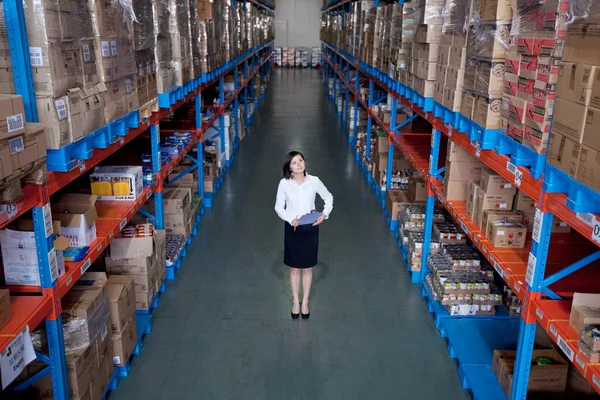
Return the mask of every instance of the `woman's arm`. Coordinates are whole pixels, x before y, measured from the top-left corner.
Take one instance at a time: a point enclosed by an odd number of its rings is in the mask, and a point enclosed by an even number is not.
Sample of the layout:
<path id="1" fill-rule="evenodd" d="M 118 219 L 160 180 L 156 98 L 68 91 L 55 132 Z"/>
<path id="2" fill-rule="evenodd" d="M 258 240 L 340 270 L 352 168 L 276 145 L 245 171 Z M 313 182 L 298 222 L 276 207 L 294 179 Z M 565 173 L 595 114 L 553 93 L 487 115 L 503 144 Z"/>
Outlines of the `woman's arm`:
<path id="1" fill-rule="evenodd" d="M 281 181 L 278 187 L 276 198 L 275 209 L 276 212 L 281 219 L 291 224 L 296 217 L 287 211 L 285 207 L 286 203 L 285 196 L 283 189 L 283 183 L 285 182 Z"/>
<path id="2" fill-rule="evenodd" d="M 323 212 L 328 218 L 333 209 L 333 196 L 322 182 L 321 180 L 317 178 L 317 192 L 322 199 L 323 199 L 325 204 Z"/>

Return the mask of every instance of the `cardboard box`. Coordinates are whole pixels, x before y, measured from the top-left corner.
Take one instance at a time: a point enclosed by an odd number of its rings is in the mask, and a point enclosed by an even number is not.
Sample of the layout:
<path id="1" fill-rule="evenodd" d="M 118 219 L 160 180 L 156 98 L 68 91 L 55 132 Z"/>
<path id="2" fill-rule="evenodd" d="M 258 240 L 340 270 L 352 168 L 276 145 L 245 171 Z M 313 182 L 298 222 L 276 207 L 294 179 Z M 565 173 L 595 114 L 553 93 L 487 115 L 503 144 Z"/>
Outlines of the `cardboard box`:
<path id="1" fill-rule="evenodd" d="M 213 2 L 210 0 L 196 0 L 198 9 L 198 18 L 201 20 L 212 20 L 213 18 Z"/>
<path id="2" fill-rule="evenodd" d="M 457 90 L 462 90 L 465 82 L 465 70 L 458 68 L 450 66 L 451 67 L 447 67 L 446 74 L 446 81 L 445 86 L 452 89 Z"/>
<path id="3" fill-rule="evenodd" d="M 478 60 L 475 65 L 475 90 L 482 93 L 488 93 L 486 94 L 501 96 L 504 91 L 504 83 L 505 67 L 504 60 L 498 62 Z"/>
<path id="4" fill-rule="evenodd" d="M 560 145 L 556 161 L 551 164 L 556 166 L 561 170 L 574 178 L 576 178 L 578 170 L 580 154 L 582 146 L 569 138 L 561 137 L 560 140 Z"/>
<path id="5" fill-rule="evenodd" d="M 556 85 L 556 96 L 568 101 L 580 104 L 587 107 L 590 103 L 594 78 L 597 74 L 597 67 L 589 65 L 576 63 L 563 62 L 560 66 L 559 73 L 559 78 Z"/>
<path id="6" fill-rule="evenodd" d="M 461 106 L 461 110 L 460 111 L 462 115 L 470 119 L 472 119 L 475 106 L 475 102 L 476 96 L 472 93 L 468 91 L 463 91 Z"/>
<path id="7" fill-rule="evenodd" d="M 414 42 L 419 43 L 435 43 L 439 44 L 441 40 L 442 30 L 442 25 L 418 25 L 415 31 Z"/>
<path id="8" fill-rule="evenodd" d="M 129 359 L 137 343 L 137 334 L 136 319 L 134 315 L 126 324 L 122 332 L 113 334 L 112 336 L 113 346 L 113 364 L 116 366 L 124 366 Z"/>
<path id="9" fill-rule="evenodd" d="M 519 211 L 511 211 L 489 210 L 484 210 L 483 215 L 481 227 L 483 232 L 485 236 L 489 238 L 491 235 L 492 222 L 496 221 L 503 221 L 511 223 L 522 223 L 523 219 L 523 214 Z"/>
<path id="10" fill-rule="evenodd" d="M 468 217 L 471 221 L 475 221 L 475 216 L 477 208 L 477 198 L 476 194 L 478 186 L 477 182 L 471 181 L 468 182 L 467 190 L 466 209 L 466 213 Z"/>
<path id="11" fill-rule="evenodd" d="M 455 181 L 471 181 L 479 182 L 482 172 L 484 166 L 481 162 L 477 161 L 459 162 L 461 161 L 452 161 L 446 163 L 446 167 L 445 171 L 444 180 Z"/>
<path id="12" fill-rule="evenodd" d="M 596 294 L 574 293 L 570 316 L 569 325 L 579 334 L 585 326 L 596 325 L 600 325 L 600 294 Z"/>
<path id="13" fill-rule="evenodd" d="M 435 101 L 441 104 L 443 103 L 444 99 L 444 89 L 445 89 L 443 84 L 436 81 L 434 88 L 434 97 L 433 95 L 434 101 Z"/>
<path id="14" fill-rule="evenodd" d="M 456 90 L 449 88 L 444 88 L 444 92 L 443 100 L 442 105 L 451 111 L 455 112 L 459 112 L 461 107 L 462 99 L 462 89 Z"/>
<path id="15" fill-rule="evenodd" d="M 451 46 L 449 53 L 448 66 L 451 67 L 464 70 L 466 67 L 466 56 L 467 52 L 465 47 L 461 47 Z"/>
<path id="16" fill-rule="evenodd" d="M 151 283 L 150 288 L 146 291 L 140 292 L 136 291 L 135 296 L 136 294 L 136 310 L 149 310 L 153 299 L 155 295 L 155 289 L 156 285 L 155 283 L 156 279 L 156 274 L 154 274 L 150 282 Z"/>
<path id="17" fill-rule="evenodd" d="M 420 179 L 410 179 L 409 184 L 409 199 L 411 203 L 418 203 L 425 202 L 427 197 L 427 184 Z"/>
<path id="18" fill-rule="evenodd" d="M 474 11 L 479 14 L 480 21 L 485 22 L 512 22 L 512 9 L 510 0 L 480 0 L 474 4 Z"/>
<path id="19" fill-rule="evenodd" d="M 143 189 L 143 180 L 142 167 L 138 166 L 101 166 L 96 168 L 90 176 L 92 194 L 97 195 L 98 200 L 123 201 L 128 201 L 137 200 L 142 193 Z"/>
<path id="20" fill-rule="evenodd" d="M 499 248 L 523 248 L 525 244 L 527 232 L 527 227 L 520 223 L 514 223 L 502 220 L 497 220 L 489 223 L 490 227 L 489 229 L 490 233 L 489 239 L 493 246 Z"/>
<path id="21" fill-rule="evenodd" d="M 11 301 L 9 290 L 5 289 L 0 289 L 0 329 L 4 328 L 12 318 Z"/>
<path id="22" fill-rule="evenodd" d="M 582 142 L 583 144 L 596 150 L 600 150 L 600 135 L 598 134 L 600 131 L 600 110 L 592 107 L 588 107 L 585 122 L 585 124 Z"/>
<path id="23" fill-rule="evenodd" d="M 5 139 L 25 133 L 25 126 L 26 120 L 22 96 L 18 95 L 12 95 L 0 94 L 0 139 Z"/>
<path id="24" fill-rule="evenodd" d="M 476 217 L 476 220 L 478 220 L 478 226 L 481 226 L 481 222 L 483 217 L 483 211 L 488 210 L 511 210 L 513 202 L 514 195 L 510 194 L 506 195 L 490 194 L 486 194 L 481 187 L 477 187 L 476 192 L 477 199 L 478 205 L 478 210 L 481 210 L 480 216 Z"/>
<path id="25" fill-rule="evenodd" d="M 590 97 L 590 102 L 589 104 L 597 109 L 600 109 L 600 68 L 596 68 L 595 74 L 592 77 L 592 82 L 591 83 L 592 85 Z"/>
<path id="26" fill-rule="evenodd" d="M 452 201 L 466 201 L 467 197 L 468 182 L 464 181 L 450 181 L 444 180 L 443 187 L 443 193 L 447 200 Z"/>
<path id="27" fill-rule="evenodd" d="M 53 205 L 53 218 L 61 222 L 61 235 L 67 237 L 70 241 L 71 247 L 79 247 L 88 246 L 96 240 L 96 222 L 98 216 L 95 205 L 98 196 L 83 194 L 74 194 L 64 194 L 57 204 Z"/>
<path id="28" fill-rule="evenodd" d="M 184 190 L 170 190 L 164 192 L 163 197 L 163 209 L 165 214 L 174 214 L 181 213 L 187 208 L 191 201 L 188 192 Z"/>
<path id="29" fill-rule="evenodd" d="M 584 130 L 586 126 L 586 121 L 588 108 L 579 104 L 558 98 L 557 97 L 554 112 L 554 119 L 552 127 L 553 131 L 573 140 L 578 143 L 582 143 Z"/>
<path id="30" fill-rule="evenodd" d="M 451 162 L 467 162 L 472 163 L 477 162 L 477 158 L 467 151 L 454 141 L 448 141 L 447 156 L 446 163 Z"/>
<path id="31" fill-rule="evenodd" d="M 401 191 L 396 189 L 390 189 L 386 191 L 386 208 L 390 216 L 392 221 L 398 221 L 398 214 L 403 204 L 410 202 L 406 192 Z"/>
<path id="32" fill-rule="evenodd" d="M 594 190 L 600 190 L 600 178 L 598 174 L 600 174 L 600 153 L 597 151 L 586 146 L 582 146 L 581 148 L 576 180 L 584 184 Z"/>
<path id="33" fill-rule="evenodd" d="M 534 227 L 535 219 L 535 212 L 523 212 L 523 218 L 522 223 L 527 226 L 527 228 L 528 232 L 532 232 Z"/>
<path id="34" fill-rule="evenodd" d="M 135 318 L 136 303 L 133 277 L 125 275 L 111 275 L 108 279 L 108 296 L 110 308 L 111 320 L 111 329 L 113 333 L 119 333 L 123 331 L 127 323 L 131 318 Z"/>
<path id="35" fill-rule="evenodd" d="M 46 144 L 48 149 L 59 149 L 71 143 L 71 130 L 69 120 L 69 100 L 67 96 L 63 96 L 56 98 L 46 97 L 36 98 L 36 103 L 38 111 L 38 120 L 45 126 Z"/>
<path id="36" fill-rule="evenodd" d="M 565 45 L 563 55 L 563 61 L 578 62 L 593 65 L 600 65 L 600 50 L 598 47 L 598 40 L 600 37 L 600 24 L 592 23 L 584 23 L 585 19 L 581 22 L 570 24 L 566 32 Z"/>
<path id="37" fill-rule="evenodd" d="M 169 230 L 169 229 L 185 227 L 187 223 L 191 220 L 192 216 L 192 208 L 190 203 L 187 208 L 181 213 L 173 214 L 164 214 L 164 219 L 165 229 Z"/>
<path id="38" fill-rule="evenodd" d="M 480 187 L 486 194 L 491 195 L 515 195 L 517 190 L 514 184 L 509 181 L 489 168 L 484 168 L 481 172 Z"/>
<path id="39" fill-rule="evenodd" d="M 502 97 L 492 97 L 476 96 L 472 120 L 485 129 L 500 129 L 500 118 L 502 107 Z"/>
<path id="40" fill-rule="evenodd" d="M 8 177 L 12 174 L 34 162 L 44 158 L 46 155 L 46 148 L 44 130 L 43 125 L 36 123 L 28 123 L 25 134 L 6 139 L 0 140 L 0 179 Z"/>
<path id="41" fill-rule="evenodd" d="M 108 357 L 112 358 L 112 335 L 111 330 L 112 320 L 108 319 L 99 336 L 95 341 L 94 346 L 96 353 L 96 357 L 98 368 L 100 368 L 103 360 Z"/>
<path id="42" fill-rule="evenodd" d="M 437 60 L 438 66 L 445 67 L 449 65 L 450 53 L 450 49 L 451 47 L 447 45 L 440 45 L 438 48 L 438 54 Z"/>
<path id="43" fill-rule="evenodd" d="M 531 212 L 535 212 L 536 205 L 535 204 L 535 200 L 530 197 L 522 191 L 518 190 L 514 200 L 513 209 L 515 211 L 522 211 L 526 213 Z"/>

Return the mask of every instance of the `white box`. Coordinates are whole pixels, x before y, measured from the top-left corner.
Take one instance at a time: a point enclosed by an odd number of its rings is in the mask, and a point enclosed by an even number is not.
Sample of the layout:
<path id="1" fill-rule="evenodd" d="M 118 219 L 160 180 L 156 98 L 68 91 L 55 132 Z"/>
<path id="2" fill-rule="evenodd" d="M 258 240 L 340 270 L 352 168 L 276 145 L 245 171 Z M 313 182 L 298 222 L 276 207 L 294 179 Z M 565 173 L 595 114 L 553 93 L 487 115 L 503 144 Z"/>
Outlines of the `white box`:
<path id="1" fill-rule="evenodd" d="M 96 227 L 95 223 L 98 217 L 95 205 L 98 196 L 83 194 L 66 194 L 61 197 L 59 202 L 53 206 L 53 218 L 61 222 L 61 235 L 67 237 L 70 241 L 70 247 L 82 247 L 91 245 L 96 239 Z"/>
<path id="2" fill-rule="evenodd" d="M 90 176 L 92 194 L 97 195 L 99 200 L 124 201 L 133 201 L 140 197 L 143 190 L 143 175 L 141 166 L 102 166 L 95 169 Z"/>
<path id="3" fill-rule="evenodd" d="M 38 266 L 38 261 L 35 236 L 35 232 L 24 232 L 5 229 L 0 232 L 0 237 L 5 278 L 6 284 L 11 285 L 40 286 L 41 284 Z"/>

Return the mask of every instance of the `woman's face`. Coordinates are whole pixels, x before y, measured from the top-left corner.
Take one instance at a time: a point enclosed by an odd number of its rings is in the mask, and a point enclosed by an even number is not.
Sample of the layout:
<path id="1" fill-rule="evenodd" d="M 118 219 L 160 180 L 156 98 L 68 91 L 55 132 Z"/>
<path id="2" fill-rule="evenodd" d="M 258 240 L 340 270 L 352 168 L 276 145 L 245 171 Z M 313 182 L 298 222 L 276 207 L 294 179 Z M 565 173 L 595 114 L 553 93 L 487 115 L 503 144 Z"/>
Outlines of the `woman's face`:
<path id="1" fill-rule="evenodd" d="M 291 172 L 295 175 L 301 175 L 304 173 L 305 169 L 305 162 L 301 155 L 296 155 L 292 160 L 290 164 L 290 168 Z"/>

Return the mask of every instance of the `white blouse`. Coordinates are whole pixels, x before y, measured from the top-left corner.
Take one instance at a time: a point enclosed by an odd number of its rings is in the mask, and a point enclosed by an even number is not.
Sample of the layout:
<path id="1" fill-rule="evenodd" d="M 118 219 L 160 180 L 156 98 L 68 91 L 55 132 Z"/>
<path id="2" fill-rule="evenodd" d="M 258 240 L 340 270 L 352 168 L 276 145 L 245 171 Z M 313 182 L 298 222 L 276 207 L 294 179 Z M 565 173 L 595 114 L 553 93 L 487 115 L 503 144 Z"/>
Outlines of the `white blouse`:
<path id="1" fill-rule="evenodd" d="M 303 183 L 299 184 L 293 179 L 282 179 L 279 184 L 276 197 L 275 210 L 280 218 L 291 224 L 295 218 L 299 218 L 315 209 L 315 199 L 317 192 L 325 203 L 323 213 L 329 216 L 333 208 L 333 196 L 317 176 L 307 175 Z"/>

